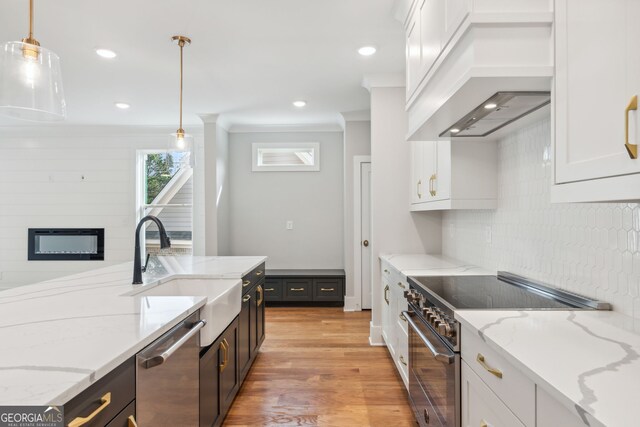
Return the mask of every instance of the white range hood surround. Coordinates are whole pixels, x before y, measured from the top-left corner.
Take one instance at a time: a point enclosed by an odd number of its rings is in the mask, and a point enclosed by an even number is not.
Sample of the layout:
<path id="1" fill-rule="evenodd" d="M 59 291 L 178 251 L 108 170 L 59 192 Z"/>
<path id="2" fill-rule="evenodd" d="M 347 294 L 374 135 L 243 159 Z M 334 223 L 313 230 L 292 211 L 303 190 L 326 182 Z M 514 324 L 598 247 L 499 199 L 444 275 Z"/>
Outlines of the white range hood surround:
<path id="1" fill-rule="evenodd" d="M 500 11 L 496 2 L 485 0 L 473 0 L 465 3 L 468 10 L 458 27 L 447 40 L 447 33 L 443 32 L 440 52 L 432 63 L 426 63 L 419 67 L 414 65 L 413 76 L 410 69 L 411 65 L 408 58 L 408 73 L 409 81 L 407 95 L 408 129 L 407 139 L 415 141 L 437 139 L 454 124 L 483 102 L 498 92 L 550 92 L 553 73 L 553 2 L 527 1 L 515 3 L 510 11 Z M 413 19 L 407 22 L 408 40 L 413 26 L 418 25 L 422 31 L 429 26 L 432 14 L 416 17 L 424 0 L 416 0 L 412 9 Z M 422 40 L 420 49 L 408 42 L 408 54 L 420 52 L 420 61 L 425 60 L 426 48 L 433 47 L 428 40 Z M 447 12 L 450 2 L 441 7 Z M 415 78 L 416 70 L 420 71 L 420 76 Z"/>

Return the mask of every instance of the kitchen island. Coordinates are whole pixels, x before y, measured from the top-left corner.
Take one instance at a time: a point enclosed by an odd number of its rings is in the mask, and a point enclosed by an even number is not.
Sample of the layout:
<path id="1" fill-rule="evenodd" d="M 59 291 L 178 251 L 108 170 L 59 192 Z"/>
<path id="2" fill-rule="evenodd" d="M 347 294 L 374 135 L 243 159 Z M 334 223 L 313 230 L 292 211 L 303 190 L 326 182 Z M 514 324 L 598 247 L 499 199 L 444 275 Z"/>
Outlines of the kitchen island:
<path id="1" fill-rule="evenodd" d="M 199 295 L 168 296 L 148 296 L 139 292 L 176 279 L 209 279 L 212 286 L 230 287 L 237 286 L 240 279 L 265 262 L 266 257 L 185 257 L 153 257 L 144 276 L 144 285 L 131 285 L 133 262 L 125 263 L 26 286 L 17 287 L 0 293 L 0 405 L 62 405 L 103 377 L 206 304 L 207 298 Z"/>

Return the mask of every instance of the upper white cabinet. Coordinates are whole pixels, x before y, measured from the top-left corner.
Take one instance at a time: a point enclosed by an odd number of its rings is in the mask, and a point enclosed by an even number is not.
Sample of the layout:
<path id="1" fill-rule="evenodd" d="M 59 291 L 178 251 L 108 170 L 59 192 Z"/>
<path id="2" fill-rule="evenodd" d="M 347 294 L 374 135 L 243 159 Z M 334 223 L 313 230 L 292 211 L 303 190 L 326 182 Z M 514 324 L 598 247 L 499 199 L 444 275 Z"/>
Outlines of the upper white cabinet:
<path id="1" fill-rule="evenodd" d="M 494 141 L 448 140 L 438 141 L 418 141 L 410 142 L 412 150 L 412 181 L 410 189 L 412 196 L 411 211 L 462 209 L 492 209 L 497 207 L 497 145 Z"/>
<path id="2" fill-rule="evenodd" d="M 553 0 L 415 0 L 405 21 L 407 40 L 407 107 L 409 119 L 409 130 L 408 139 L 416 141 L 435 139 L 457 121 L 498 91 L 550 91 L 553 71 L 552 34 Z"/>
<path id="3" fill-rule="evenodd" d="M 554 150 L 555 178 L 552 194 L 552 202 L 620 201 L 640 199 L 640 159 L 634 158 L 633 152 L 640 142 L 640 115 L 637 109 L 637 98 L 640 93 L 640 2 L 636 0 L 557 0 L 555 13 L 556 29 L 555 53 L 556 57 Z"/>

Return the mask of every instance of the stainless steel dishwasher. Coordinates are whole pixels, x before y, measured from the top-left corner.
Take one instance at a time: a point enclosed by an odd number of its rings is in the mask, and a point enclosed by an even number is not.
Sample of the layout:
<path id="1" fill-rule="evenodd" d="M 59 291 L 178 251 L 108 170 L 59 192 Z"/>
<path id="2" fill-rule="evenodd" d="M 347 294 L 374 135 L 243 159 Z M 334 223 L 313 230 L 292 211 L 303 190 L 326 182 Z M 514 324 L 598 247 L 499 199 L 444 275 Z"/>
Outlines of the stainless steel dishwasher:
<path id="1" fill-rule="evenodd" d="M 198 320 L 199 314 L 195 313 L 136 355 L 136 417 L 141 427 L 154 426 L 198 426 L 199 420 L 199 331 L 205 324 L 205 320 Z"/>

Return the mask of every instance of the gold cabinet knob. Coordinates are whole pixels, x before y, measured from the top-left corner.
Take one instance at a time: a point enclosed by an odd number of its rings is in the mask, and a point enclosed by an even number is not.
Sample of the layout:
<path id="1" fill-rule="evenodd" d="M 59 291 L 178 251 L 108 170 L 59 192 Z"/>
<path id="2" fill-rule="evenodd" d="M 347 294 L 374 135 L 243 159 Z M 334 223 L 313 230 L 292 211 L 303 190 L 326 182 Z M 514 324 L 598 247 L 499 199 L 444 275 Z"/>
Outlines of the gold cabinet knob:
<path id="1" fill-rule="evenodd" d="M 369 242 L 368 240 L 364 240 L 362 244 L 363 244 L 364 247 L 368 247 L 369 246 Z"/>

